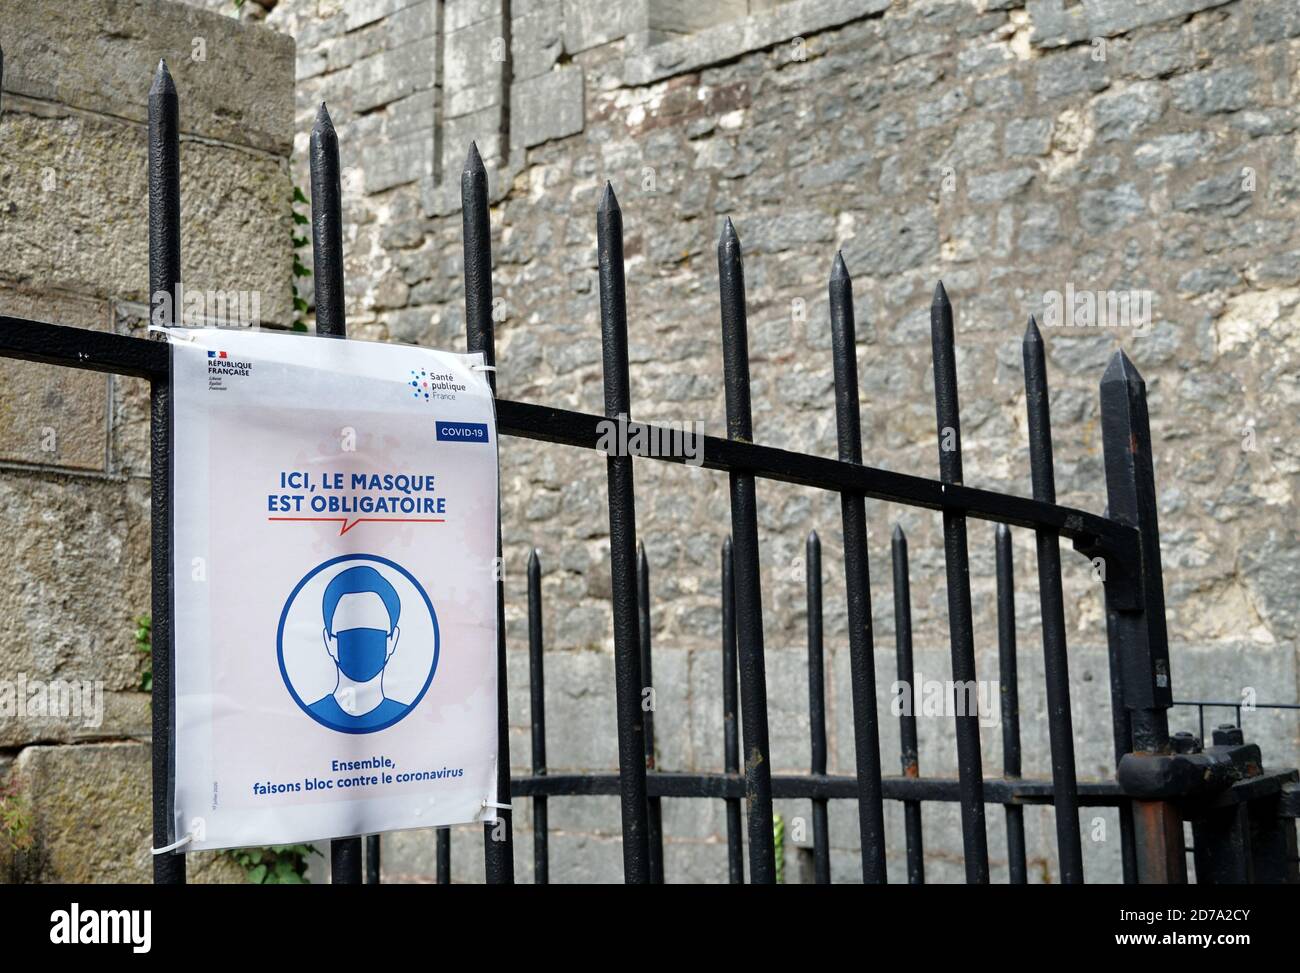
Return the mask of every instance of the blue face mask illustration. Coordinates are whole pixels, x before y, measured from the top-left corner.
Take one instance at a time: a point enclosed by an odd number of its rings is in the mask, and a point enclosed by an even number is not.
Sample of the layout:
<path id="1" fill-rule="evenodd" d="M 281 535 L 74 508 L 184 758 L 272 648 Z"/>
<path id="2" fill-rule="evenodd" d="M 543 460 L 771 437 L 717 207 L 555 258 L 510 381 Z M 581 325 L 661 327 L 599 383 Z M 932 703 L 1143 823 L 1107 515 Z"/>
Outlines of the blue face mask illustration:
<path id="1" fill-rule="evenodd" d="M 343 674 L 355 682 L 365 682 L 375 677 L 384 667 L 387 660 L 388 633 L 382 630 L 366 628 L 355 628 L 336 632 L 338 644 L 338 665 Z"/>

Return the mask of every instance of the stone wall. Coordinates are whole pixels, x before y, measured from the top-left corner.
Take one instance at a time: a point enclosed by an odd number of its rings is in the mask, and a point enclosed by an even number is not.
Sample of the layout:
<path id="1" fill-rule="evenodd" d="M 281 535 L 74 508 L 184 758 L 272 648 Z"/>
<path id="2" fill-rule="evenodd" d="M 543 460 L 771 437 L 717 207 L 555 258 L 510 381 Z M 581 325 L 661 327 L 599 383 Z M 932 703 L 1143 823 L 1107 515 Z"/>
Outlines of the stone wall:
<path id="1" fill-rule="evenodd" d="M 796 0 L 786 3 L 692 5 L 718 15 L 674 22 L 689 5 L 655 1 L 267 0 L 244 7 L 297 38 L 297 183 L 312 113 L 327 99 L 343 143 L 349 332 L 358 337 L 463 347 L 458 169 L 471 137 L 491 163 L 500 394 L 594 413 L 602 408 L 594 214 L 606 178 L 624 207 L 634 414 L 643 420 L 702 421 L 712 435 L 725 430 L 714 245 L 723 217 L 733 217 L 746 252 L 756 439 L 763 443 L 835 455 L 826 279 L 838 247 L 855 277 L 865 456 L 872 465 L 933 477 L 937 469 L 927 305 L 941 276 L 955 304 L 967 484 L 1026 494 L 1029 490 L 1019 336 L 1051 292 L 1150 293 L 1147 328 L 1046 327 L 1060 501 L 1099 512 L 1104 504 L 1096 383 L 1113 348 L 1124 346 L 1146 378 L 1150 395 L 1176 697 L 1292 702 L 1297 692 L 1296 400 L 1300 250 L 1295 86 L 1300 57 L 1300 15 L 1291 0 L 1026 0 Z M 528 550 L 540 548 L 546 601 L 548 754 L 554 770 L 616 767 L 607 523 L 601 458 L 543 444 L 506 441 L 502 471 L 513 764 L 524 772 L 530 752 L 523 572 Z M 729 524 L 726 477 L 677 465 L 637 463 L 638 527 L 651 561 L 659 769 L 720 769 L 722 762 L 717 551 Z M 759 491 L 773 771 L 806 771 L 809 751 L 802 577 L 804 535 L 815 527 L 824 539 L 831 773 L 854 772 L 838 499 L 765 482 Z M 926 511 L 869 505 L 884 766 L 895 767 L 897 723 L 888 713 L 894 630 L 888 560 L 890 529 L 900 523 L 911 538 L 917 673 L 932 680 L 950 673 L 939 518 Z M 1077 761 L 1082 778 L 1110 777 L 1110 705 L 1101 594 L 1085 560 L 1063 554 Z M 551 800 L 552 880 L 616 880 L 622 875 L 616 798 Z M 1025 775 L 1049 774 L 1033 539 L 1015 531 Z M 727 873 L 720 802 L 665 801 L 668 880 L 721 881 Z M 978 672 L 996 674 L 992 525 L 970 523 Z M 961 880 L 961 839 L 956 805 L 925 806 L 927 871 L 932 881 Z M 1119 876 L 1115 816 L 1083 811 L 1086 866 L 1093 881 Z M 386 837 L 386 877 L 428 880 L 434 866 L 429 832 Z M 1271 765 L 1298 763 L 1297 720 L 1261 711 L 1244 717 Z M 858 879 L 856 814 L 850 804 L 831 807 L 834 877 Z M 921 719 L 921 771 L 955 773 L 951 718 Z M 1057 880 L 1050 809 L 1026 812 L 1033 879 Z M 788 881 L 804 876 L 810 810 L 801 802 L 777 802 L 786 821 Z M 481 832 L 457 828 L 452 849 L 456 881 L 481 881 Z M 522 881 L 531 877 L 530 808 L 518 802 L 515 866 Z M 1001 814 L 989 809 L 994 880 L 1007 878 Z M 903 876 L 901 816 L 888 804 L 892 879 Z M 986 773 L 1001 770 L 999 731 L 982 732 Z M 1196 729 L 1194 709 L 1176 709 L 1175 727 Z"/>
<path id="2" fill-rule="evenodd" d="M 183 281 L 194 289 L 257 292 L 264 324 L 287 324 L 292 319 L 289 152 L 292 144 L 293 40 L 179 4 L 154 0 L 9 4 L 0 23 L 4 62 L 0 161 L 0 313 L 135 336 L 145 334 L 148 278 L 146 115 L 148 89 L 160 56 L 170 64 L 180 96 Z M 8 361 L 0 363 L 0 506 L 7 512 L 0 589 L 0 678 L 12 694 L 16 681 L 78 680 L 102 687 L 102 720 L 14 712 L 12 696 L 0 721 L 0 778 L 19 788 L 34 808 L 34 845 L 17 864 L 19 878 L 46 881 L 142 881 L 151 877 L 150 697 L 139 689 L 147 658 L 135 646 L 135 619 L 150 612 L 148 385 L 135 379 Z M 197 879 L 237 879 L 234 868 L 200 855 L 193 870 Z"/>

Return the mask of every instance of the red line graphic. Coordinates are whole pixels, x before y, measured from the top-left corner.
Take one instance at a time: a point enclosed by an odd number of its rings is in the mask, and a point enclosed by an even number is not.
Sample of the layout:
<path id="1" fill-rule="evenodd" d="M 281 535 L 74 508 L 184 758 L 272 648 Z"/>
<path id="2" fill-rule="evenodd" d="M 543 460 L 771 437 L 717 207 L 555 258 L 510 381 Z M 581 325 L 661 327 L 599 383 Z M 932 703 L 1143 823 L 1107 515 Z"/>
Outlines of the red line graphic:
<path id="1" fill-rule="evenodd" d="M 268 521 L 311 522 L 337 522 L 343 524 L 338 536 L 345 534 L 354 527 L 363 522 L 398 523 L 444 523 L 446 518 L 390 518 L 364 517 L 351 519 L 344 517 L 267 517 Z"/>

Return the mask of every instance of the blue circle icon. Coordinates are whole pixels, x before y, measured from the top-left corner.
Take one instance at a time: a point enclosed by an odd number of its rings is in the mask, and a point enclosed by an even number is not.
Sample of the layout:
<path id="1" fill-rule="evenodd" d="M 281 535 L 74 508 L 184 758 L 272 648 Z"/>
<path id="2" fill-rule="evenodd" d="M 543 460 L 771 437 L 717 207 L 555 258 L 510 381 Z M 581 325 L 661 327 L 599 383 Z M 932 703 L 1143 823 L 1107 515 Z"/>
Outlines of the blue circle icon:
<path id="1" fill-rule="evenodd" d="M 284 604 L 277 630 L 277 656 L 282 677 L 292 699 L 311 719 L 335 732 L 374 733 L 398 723 L 418 705 L 432 682 L 439 658 L 440 640 L 436 611 L 423 587 L 407 569 L 388 559 L 373 555 L 358 554 L 337 556 L 316 566 L 297 583 Z"/>

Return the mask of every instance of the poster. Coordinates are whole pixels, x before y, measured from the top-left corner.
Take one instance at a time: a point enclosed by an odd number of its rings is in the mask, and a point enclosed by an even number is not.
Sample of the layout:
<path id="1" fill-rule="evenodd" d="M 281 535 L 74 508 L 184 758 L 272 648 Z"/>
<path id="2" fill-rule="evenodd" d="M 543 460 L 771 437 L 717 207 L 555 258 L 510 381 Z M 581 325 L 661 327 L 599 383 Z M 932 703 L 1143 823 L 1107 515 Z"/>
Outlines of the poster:
<path id="1" fill-rule="evenodd" d="M 405 346 L 283 333 L 171 328 L 173 407 L 174 818 L 177 838 L 190 835 L 186 850 L 296 843 L 395 830 L 494 820 L 497 748 L 497 566 L 498 466 L 493 403 L 480 355 L 458 355 Z"/>

